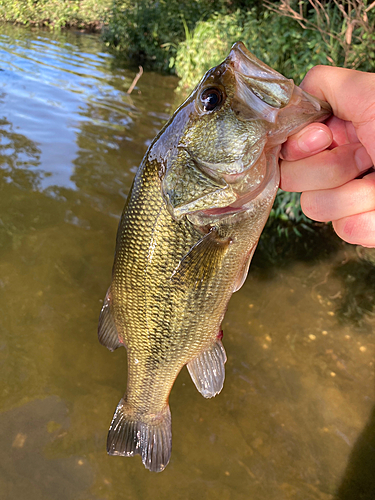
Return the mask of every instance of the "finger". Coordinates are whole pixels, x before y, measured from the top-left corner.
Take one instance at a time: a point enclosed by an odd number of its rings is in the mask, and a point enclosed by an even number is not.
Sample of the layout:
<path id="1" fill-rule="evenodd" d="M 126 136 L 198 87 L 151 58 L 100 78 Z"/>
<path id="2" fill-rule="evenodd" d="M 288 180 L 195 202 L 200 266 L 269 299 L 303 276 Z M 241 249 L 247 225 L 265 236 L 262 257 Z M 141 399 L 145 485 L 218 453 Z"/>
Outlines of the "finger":
<path id="1" fill-rule="evenodd" d="M 332 134 L 333 138 L 332 142 L 330 146 L 331 149 L 338 146 L 351 143 L 356 143 L 360 142 L 357 135 L 353 124 L 350 122 L 342 120 L 332 115 L 326 122 L 326 124 L 329 128 Z"/>
<path id="2" fill-rule="evenodd" d="M 280 175 L 281 173 L 280 187 L 287 191 L 295 191 L 299 192 L 304 191 L 327 189 L 335 188 L 348 182 L 372 166 L 372 160 L 363 146 L 359 144 L 349 144 L 341 146 L 332 150 L 326 150 L 311 157 L 291 162 L 284 160 L 280 162 Z"/>
<path id="3" fill-rule="evenodd" d="M 333 148 L 341 145 L 359 142 L 355 129 L 352 123 L 333 116 L 324 123 L 314 123 L 307 126 L 297 133 L 289 137 L 287 141 L 283 144 L 281 151 L 281 158 L 291 161 L 301 159 L 322 151 L 328 147 Z"/>
<path id="4" fill-rule="evenodd" d="M 367 247 L 375 247 L 375 211 L 372 211 L 343 218 L 333 222 L 334 229 L 340 238 L 349 243 L 361 245 Z"/>
<path id="5" fill-rule="evenodd" d="M 301 200 L 301 207 L 304 213 L 309 217 L 315 220 L 323 222 L 333 221 L 361 213 L 375 210 L 375 172 L 365 176 L 361 179 L 355 179 L 337 188 L 317 191 L 309 191 L 302 193 Z"/>
<path id="6" fill-rule="evenodd" d="M 304 90 L 320 98 L 329 102 L 332 107 L 334 115 L 343 120 L 353 122 L 358 137 L 360 141 L 366 148 L 375 162 L 375 142 L 372 140 L 375 135 L 375 104 L 374 100 L 375 88 L 375 74 L 341 68 L 326 66 L 314 66 L 307 74 L 301 85 Z"/>
<path id="7" fill-rule="evenodd" d="M 282 159 L 283 158 L 290 161 L 301 159 L 324 150 L 332 144 L 332 132 L 326 125 L 319 123 L 314 123 L 309 125 L 297 133 L 289 137 L 282 147 L 281 152 Z"/>

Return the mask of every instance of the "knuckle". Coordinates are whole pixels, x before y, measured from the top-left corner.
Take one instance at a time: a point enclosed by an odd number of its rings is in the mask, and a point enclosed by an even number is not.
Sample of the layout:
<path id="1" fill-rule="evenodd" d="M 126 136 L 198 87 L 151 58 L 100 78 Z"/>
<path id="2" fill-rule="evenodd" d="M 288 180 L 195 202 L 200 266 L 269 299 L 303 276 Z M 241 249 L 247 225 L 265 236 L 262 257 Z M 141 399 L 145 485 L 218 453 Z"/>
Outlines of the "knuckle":
<path id="1" fill-rule="evenodd" d="M 302 210 L 306 216 L 314 220 L 321 221 L 321 209 L 320 205 L 321 205 L 319 201 L 320 197 L 316 191 L 309 191 L 307 192 L 303 192 L 301 196 L 301 200 L 300 201 Z"/>
<path id="2" fill-rule="evenodd" d="M 325 168 L 325 182 L 328 186 L 332 187 L 341 185 L 348 180 L 348 170 L 353 162 L 348 160 L 347 155 L 341 146 L 329 151 L 326 151 L 324 160 L 325 164 L 329 168 Z"/>

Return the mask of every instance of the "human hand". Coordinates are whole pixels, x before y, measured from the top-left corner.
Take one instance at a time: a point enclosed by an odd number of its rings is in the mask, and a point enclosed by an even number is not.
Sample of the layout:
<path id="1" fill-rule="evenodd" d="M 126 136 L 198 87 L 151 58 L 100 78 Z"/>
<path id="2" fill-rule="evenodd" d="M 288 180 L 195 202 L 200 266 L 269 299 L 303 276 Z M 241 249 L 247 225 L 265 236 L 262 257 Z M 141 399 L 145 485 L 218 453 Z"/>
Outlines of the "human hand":
<path id="1" fill-rule="evenodd" d="M 358 177 L 373 166 L 375 161 L 375 74 L 361 72 L 347 69 L 324 66 L 317 66 L 308 72 L 301 85 L 304 90 L 328 102 L 332 107 L 334 115 L 325 124 L 317 123 L 311 124 L 289 138 L 282 148 L 281 175 L 280 187 L 285 190 L 302 192 L 301 205 L 303 212 L 312 219 L 326 222 L 331 221 L 336 232 L 344 241 L 369 247 L 375 247 L 375 172 L 371 171 L 358 180 Z"/>

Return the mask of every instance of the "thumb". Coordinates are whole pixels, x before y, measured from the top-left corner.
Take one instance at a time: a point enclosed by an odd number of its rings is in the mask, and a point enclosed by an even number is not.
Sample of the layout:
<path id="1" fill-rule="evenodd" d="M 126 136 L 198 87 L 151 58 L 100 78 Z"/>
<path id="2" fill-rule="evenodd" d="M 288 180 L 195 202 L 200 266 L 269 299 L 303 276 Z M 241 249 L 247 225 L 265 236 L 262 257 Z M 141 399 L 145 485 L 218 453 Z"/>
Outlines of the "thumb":
<path id="1" fill-rule="evenodd" d="M 326 101 L 331 105 L 334 115 L 343 120 L 352 122 L 357 134 L 359 140 L 365 147 L 374 162 L 375 160 L 375 142 L 373 139 L 375 135 L 375 74 L 346 69 L 327 66 L 316 66 L 309 71 L 306 76 L 301 85 L 304 90 Z"/>

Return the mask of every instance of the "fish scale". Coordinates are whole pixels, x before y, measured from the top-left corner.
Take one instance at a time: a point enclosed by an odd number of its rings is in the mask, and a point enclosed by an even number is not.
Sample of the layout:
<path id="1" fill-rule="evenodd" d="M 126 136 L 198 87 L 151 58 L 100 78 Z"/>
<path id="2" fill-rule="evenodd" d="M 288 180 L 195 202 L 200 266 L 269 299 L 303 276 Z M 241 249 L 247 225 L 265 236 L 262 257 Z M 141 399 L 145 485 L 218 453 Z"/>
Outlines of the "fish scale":
<path id="1" fill-rule="evenodd" d="M 99 322 L 99 341 L 111 350 L 123 345 L 127 348 L 128 364 L 127 390 L 117 407 L 108 433 L 107 450 L 110 455 L 131 456 L 139 454 L 146 468 L 152 471 L 162 471 L 170 460 L 172 437 L 168 396 L 178 373 L 186 364 L 194 384 L 204 397 L 212 397 L 221 391 L 224 381 L 226 355 L 222 342 L 221 324 L 232 293 L 242 286 L 260 235 L 271 209 L 279 184 L 278 157 L 280 145 L 292 133 L 308 123 L 325 118 L 330 114 L 329 106 L 306 94 L 284 77 L 261 63 L 238 42 L 224 62 L 207 73 L 193 93 L 176 112 L 151 145 L 137 173 L 119 225 L 112 281 L 103 306 Z"/>

